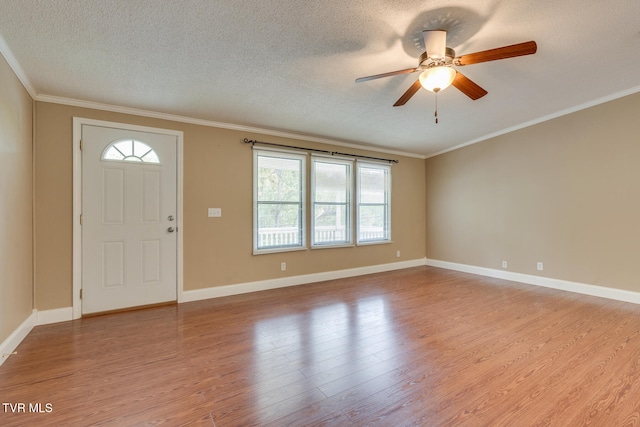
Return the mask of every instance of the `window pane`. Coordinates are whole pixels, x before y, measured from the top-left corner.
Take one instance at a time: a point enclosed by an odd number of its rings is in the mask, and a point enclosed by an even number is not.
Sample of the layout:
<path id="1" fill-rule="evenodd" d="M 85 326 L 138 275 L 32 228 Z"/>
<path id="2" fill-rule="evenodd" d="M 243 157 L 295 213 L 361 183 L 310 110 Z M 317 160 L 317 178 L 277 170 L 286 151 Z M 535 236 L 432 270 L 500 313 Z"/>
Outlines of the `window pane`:
<path id="1" fill-rule="evenodd" d="M 139 141 L 134 141 L 133 150 L 133 155 L 140 158 L 143 158 L 145 154 L 152 150 L 151 149 L 148 145 Z"/>
<path id="2" fill-rule="evenodd" d="M 316 204 L 314 211 L 314 244 L 341 243 L 349 243 L 351 239 L 348 223 L 348 213 L 346 205 L 330 205 Z"/>
<path id="3" fill-rule="evenodd" d="M 300 226 L 299 228 L 301 214 L 299 204 L 260 203 L 258 207 L 257 217 L 258 237 L 257 247 L 262 248 L 278 246 L 298 246 L 302 244 Z"/>
<path id="4" fill-rule="evenodd" d="M 154 150 L 150 151 L 142 157 L 143 162 L 152 163 L 159 163 L 159 159 Z"/>
<path id="5" fill-rule="evenodd" d="M 377 205 L 375 206 L 360 206 L 359 213 L 359 241 L 370 240 L 378 240 L 387 238 L 386 221 L 386 205 Z"/>
<path id="6" fill-rule="evenodd" d="M 270 228 L 293 227 L 297 227 L 299 223 L 300 210 L 299 205 L 295 204 L 263 203 L 258 204 L 258 212 L 259 228 Z"/>
<path id="7" fill-rule="evenodd" d="M 116 148 L 126 156 L 130 156 L 133 155 L 133 141 L 131 140 L 127 140 L 123 141 L 117 142 L 113 144 Z"/>
<path id="8" fill-rule="evenodd" d="M 114 147 L 110 146 L 105 153 L 103 157 L 104 160 L 123 160 L 125 156 Z"/>
<path id="9" fill-rule="evenodd" d="M 386 170 L 382 169 L 376 169 L 364 167 L 359 167 L 360 178 L 359 199 L 360 203 L 385 203 L 385 197 L 386 187 L 385 183 L 386 179 Z"/>
<path id="10" fill-rule="evenodd" d="M 276 201 L 297 202 L 301 202 L 301 159 L 276 158 L 263 156 L 258 156 L 258 201 Z"/>
<path id="11" fill-rule="evenodd" d="M 329 202 L 346 203 L 348 195 L 348 171 L 349 165 L 343 164 L 335 164 L 320 162 L 315 162 L 315 202 Z"/>

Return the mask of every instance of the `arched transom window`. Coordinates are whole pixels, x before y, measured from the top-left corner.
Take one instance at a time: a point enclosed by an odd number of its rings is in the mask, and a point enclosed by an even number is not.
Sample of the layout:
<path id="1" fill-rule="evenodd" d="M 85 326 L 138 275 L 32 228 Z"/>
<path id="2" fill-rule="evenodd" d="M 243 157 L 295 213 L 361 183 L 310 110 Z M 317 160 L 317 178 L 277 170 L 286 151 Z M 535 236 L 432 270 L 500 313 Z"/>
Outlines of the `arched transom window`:
<path id="1" fill-rule="evenodd" d="M 105 148 L 102 155 L 102 160 L 113 161 L 125 161 L 151 163 L 161 163 L 155 151 L 149 146 L 141 141 L 130 139 L 115 141 Z"/>

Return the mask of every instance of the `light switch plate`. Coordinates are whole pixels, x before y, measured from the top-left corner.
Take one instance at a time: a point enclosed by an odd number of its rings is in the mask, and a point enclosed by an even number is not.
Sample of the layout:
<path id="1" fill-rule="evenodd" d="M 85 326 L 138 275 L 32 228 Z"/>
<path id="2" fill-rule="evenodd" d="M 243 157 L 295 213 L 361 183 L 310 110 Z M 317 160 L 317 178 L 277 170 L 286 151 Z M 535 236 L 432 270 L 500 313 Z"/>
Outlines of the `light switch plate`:
<path id="1" fill-rule="evenodd" d="M 221 208 L 208 208 L 208 217 L 222 217 Z"/>

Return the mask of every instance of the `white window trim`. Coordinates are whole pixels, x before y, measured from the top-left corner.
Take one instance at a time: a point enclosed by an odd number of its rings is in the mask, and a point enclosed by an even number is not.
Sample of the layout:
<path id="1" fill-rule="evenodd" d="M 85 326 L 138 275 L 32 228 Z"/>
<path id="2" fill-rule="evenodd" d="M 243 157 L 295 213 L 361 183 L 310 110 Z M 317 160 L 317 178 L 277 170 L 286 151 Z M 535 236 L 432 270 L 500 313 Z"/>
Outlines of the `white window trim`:
<path id="1" fill-rule="evenodd" d="M 355 220 L 356 228 L 355 232 L 356 236 L 355 241 L 357 246 L 362 246 L 392 243 L 392 231 L 391 227 L 392 221 L 391 215 L 392 185 L 392 172 L 391 165 L 385 162 L 379 162 L 375 161 L 358 159 L 356 162 L 356 216 Z M 385 184 L 387 188 L 386 195 L 386 212 L 387 222 L 386 226 L 387 232 L 387 237 L 383 239 L 369 240 L 360 241 L 360 204 L 360 165 L 365 166 L 370 166 L 388 170 L 387 171 Z"/>
<path id="2" fill-rule="evenodd" d="M 340 156 L 336 156 L 312 154 L 310 176 L 310 181 L 311 197 L 309 202 L 309 206 L 311 222 L 310 232 L 311 248 L 316 249 L 350 247 L 354 247 L 354 235 L 356 219 L 354 217 L 354 170 L 356 166 L 354 159 Z M 346 165 L 350 166 L 348 179 L 347 207 L 348 222 L 346 227 L 348 230 L 348 241 L 342 242 L 314 243 L 315 229 L 315 165 L 316 161 L 314 157 L 318 158 L 317 161 L 336 164 Z"/>
<path id="3" fill-rule="evenodd" d="M 253 146 L 253 178 L 252 182 L 253 190 L 253 225 L 252 229 L 253 251 L 253 255 L 306 250 L 307 246 L 306 238 L 307 232 L 306 222 L 307 212 L 307 198 L 306 194 L 307 182 L 306 174 L 307 164 L 307 153 L 276 149 L 268 149 L 260 148 Z M 284 246 L 278 247 L 258 248 L 258 161 L 258 157 L 264 153 L 273 153 L 273 157 L 278 157 L 302 160 L 301 177 L 301 204 L 300 231 L 301 244 L 296 246 Z"/>

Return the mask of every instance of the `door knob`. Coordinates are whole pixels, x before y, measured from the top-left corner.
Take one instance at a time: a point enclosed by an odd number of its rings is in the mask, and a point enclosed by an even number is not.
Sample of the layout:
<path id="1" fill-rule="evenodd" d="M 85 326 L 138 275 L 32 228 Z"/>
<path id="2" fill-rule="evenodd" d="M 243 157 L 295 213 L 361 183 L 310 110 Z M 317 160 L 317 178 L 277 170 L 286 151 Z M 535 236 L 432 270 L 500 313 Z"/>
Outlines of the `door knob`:
<path id="1" fill-rule="evenodd" d="M 170 227 L 166 230 L 171 233 L 174 232 L 174 228 L 172 227 Z"/>

